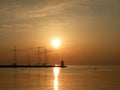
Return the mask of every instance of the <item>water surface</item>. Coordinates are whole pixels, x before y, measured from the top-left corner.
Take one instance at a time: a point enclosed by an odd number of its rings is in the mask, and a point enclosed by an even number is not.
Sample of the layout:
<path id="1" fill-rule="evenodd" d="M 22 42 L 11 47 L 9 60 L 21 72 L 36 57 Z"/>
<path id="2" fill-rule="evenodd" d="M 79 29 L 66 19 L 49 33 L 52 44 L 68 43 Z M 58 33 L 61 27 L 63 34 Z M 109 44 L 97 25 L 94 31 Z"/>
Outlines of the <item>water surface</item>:
<path id="1" fill-rule="evenodd" d="M 69 66 L 66 68 L 22 68 L 24 69 L 18 68 L 0 68 L 0 90 L 120 90 L 120 66 Z"/>

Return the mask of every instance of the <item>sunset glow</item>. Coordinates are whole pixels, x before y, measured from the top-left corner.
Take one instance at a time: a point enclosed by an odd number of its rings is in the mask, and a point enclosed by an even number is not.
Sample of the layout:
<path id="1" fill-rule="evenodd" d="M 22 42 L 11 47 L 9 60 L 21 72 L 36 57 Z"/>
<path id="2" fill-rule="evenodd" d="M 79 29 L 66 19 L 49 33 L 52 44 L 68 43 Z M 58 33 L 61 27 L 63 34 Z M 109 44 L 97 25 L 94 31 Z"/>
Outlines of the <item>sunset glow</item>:
<path id="1" fill-rule="evenodd" d="M 58 86 L 59 82 L 58 81 L 58 77 L 60 70 L 60 68 L 53 68 L 54 76 L 54 90 L 58 90 Z"/>
<path id="2" fill-rule="evenodd" d="M 14 47 L 16 47 L 16 52 L 17 64 L 27 64 L 26 60 L 27 58 L 27 54 L 30 53 L 30 59 L 32 64 L 39 63 L 36 61 L 40 58 L 40 62 L 42 65 L 42 60 L 41 60 L 44 56 L 44 50 L 48 55 L 48 60 L 49 62 L 57 64 L 60 59 L 64 58 L 68 64 L 75 64 L 79 65 L 83 64 L 98 64 L 102 65 L 107 64 L 115 64 L 120 65 L 120 4 L 119 6 L 120 0 L 0 0 L 0 64 L 3 65 L 3 64 L 7 65 L 13 63 L 14 55 Z M 36 48 L 40 46 L 44 48 Z M 48 52 L 51 50 L 53 52 Z M 39 51 L 40 55 L 37 52 Z"/>
<path id="3" fill-rule="evenodd" d="M 53 47 L 57 48 L 60 47 L 61 43 L 62 42 L 58 39 L 56 38 L 51 41 Z"/>

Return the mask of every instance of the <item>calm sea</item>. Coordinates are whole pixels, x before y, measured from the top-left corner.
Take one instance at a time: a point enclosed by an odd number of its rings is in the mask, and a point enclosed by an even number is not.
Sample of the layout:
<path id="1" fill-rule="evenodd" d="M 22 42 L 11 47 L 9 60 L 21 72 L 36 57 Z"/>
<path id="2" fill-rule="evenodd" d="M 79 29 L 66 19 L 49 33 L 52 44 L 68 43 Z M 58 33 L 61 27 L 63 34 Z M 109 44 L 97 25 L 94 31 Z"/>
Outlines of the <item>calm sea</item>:
<path id="1" fill-rule="evenodd" d="M 0 68 L 0 90 L 120 90 L 120 66 L 69 66 L 66 68 L 22 68 L 24 69 L 18 68 Z"/>

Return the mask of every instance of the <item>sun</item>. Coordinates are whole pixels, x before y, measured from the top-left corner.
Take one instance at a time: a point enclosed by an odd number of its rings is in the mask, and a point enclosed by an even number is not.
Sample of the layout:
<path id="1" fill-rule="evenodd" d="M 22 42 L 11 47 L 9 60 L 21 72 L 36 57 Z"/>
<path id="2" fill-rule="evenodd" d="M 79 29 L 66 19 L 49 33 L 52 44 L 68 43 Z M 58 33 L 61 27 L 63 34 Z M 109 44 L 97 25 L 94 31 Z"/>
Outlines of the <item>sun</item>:
<path id="1" fill-rule="evenodd" d="M 57 48 L 60 47 L 61 43 L 62 42 L 58 39 L 56 38 L 51 41 L 53 47 Z"/>

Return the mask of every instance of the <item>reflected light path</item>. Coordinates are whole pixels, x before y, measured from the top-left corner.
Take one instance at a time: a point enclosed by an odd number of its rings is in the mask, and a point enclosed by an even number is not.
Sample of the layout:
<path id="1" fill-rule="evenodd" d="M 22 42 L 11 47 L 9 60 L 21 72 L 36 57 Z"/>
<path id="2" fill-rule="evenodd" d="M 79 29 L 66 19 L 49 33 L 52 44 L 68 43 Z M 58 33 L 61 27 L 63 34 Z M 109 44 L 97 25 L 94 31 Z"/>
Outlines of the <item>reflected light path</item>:
<path id="1" fill-rule="evenodd" d="M 58 83 L 59 85 L 58 79 L 60 68 L 53 68 L 54 76 L 54 90 L 58 90 Z"/>

